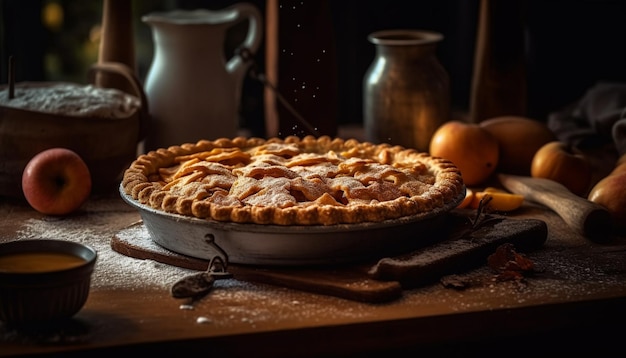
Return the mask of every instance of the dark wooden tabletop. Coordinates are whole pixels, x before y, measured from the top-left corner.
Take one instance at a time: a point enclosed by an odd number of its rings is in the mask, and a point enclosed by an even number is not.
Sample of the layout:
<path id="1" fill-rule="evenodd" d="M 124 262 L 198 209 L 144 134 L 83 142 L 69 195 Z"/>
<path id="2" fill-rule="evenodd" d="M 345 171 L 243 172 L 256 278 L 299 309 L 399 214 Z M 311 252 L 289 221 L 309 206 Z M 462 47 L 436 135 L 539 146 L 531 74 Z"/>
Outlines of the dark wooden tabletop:
<path id="1" fill-rule="evenodd" d="M 358 356 L 382 353 L 416 352 L 441 356 L 492 355 L 506 351 L 506 355 L 520 356 L 540 352 L 582 352 L 599 353 L 626 352 L 623 346 L 623 323 L 626 318 L 626 238 L 616 237 L 609 244 L 597 244 L 575 234 L 553 213 L 529 202 L 510 217 L 539 218 L 548 224 L 548 239 L 542 248 L 528 254 L 538 268 L 537 273 L 520 281 L 496 282 L 487 266 L 459 275 L 464 281 L 473 283 L 464 289 L 456 289 L 437 283 L 404 291 L 401 297 L 390 302 L 371 304 L 279 286 L 234 279 L 219 281 L 213 291 L 190 309 L 185 309 L 184 302 L 170 296 L 170 284 L 190 271 L 151 261 L 127 257 L 111 250 L 110 241 L 115 235 L 140 219 L 139 214 L 116 195 L 94 197 L 76 214 L 62 218 L 45 217 L 20 200 L 3 198 L 0 202 L 0 241 L 34 238 L 53 238 L 85 242 L 98 248 L 99 256 L 89 298 L 82 310 L 71 320 L 59 326 L 20 330 L 0 324 L 0 356 L 113 354 L 118 353 L 202 354 L 236 356 Z"/>

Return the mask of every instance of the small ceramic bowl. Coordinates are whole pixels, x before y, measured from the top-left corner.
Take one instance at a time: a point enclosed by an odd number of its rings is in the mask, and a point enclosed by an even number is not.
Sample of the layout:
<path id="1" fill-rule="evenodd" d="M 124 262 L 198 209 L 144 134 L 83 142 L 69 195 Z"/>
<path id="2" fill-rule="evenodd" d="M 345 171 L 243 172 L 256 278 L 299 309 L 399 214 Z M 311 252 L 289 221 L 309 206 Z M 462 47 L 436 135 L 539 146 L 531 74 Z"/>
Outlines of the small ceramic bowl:
<path id="1" fill-rule="evenodd" d="M 89 246 L 69 241 L 41 239 L 11 241 L 0 244 L 0 321 L 14 326 L 53 322 L 71 318 L 84 306 L 90 290 L 91 278 L 97 258 L 97 252 Z"/>

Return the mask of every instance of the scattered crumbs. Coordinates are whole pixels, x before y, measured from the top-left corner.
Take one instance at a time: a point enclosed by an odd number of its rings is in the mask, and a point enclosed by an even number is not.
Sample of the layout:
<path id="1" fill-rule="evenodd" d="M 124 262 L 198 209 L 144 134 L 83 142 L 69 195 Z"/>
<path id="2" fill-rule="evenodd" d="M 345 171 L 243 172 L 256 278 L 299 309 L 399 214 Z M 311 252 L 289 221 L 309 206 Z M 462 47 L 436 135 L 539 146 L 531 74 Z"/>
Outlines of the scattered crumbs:
<path id="1" fill-rule="evenodd" d="M 465 289 L 471 286 L 471 281 L 466 280 L 463 278 L 457 275 L 448 275 L 446 276 L 445 276 L 440 279 L 440 283 L 446 288 L 458 289 L 459 290 Z"/>
<path id="2" fill-rule="evenodd" d="M 206 317 L 201 316 L 197 318 L 196 321 L 199 324 L 207 324 L 212 322 L 211 319 L 210 319 Z"/>

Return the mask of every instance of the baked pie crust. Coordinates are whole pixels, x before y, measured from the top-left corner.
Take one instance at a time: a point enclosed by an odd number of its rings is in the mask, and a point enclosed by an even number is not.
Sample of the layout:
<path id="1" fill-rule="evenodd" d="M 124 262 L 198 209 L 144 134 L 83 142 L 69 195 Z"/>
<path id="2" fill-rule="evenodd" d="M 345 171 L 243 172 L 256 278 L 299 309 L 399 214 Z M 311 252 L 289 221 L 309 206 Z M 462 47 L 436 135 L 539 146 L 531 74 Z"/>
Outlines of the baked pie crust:
<path id="1" fill-rule="evenodd" d="M 170 213 L 225 222 L 283 225 L 326 225 L 377 222 L 426 213 L 449 205 L 460 197 L 465 190 L 460 171 L 451 161 L 403 147 L 334 138 L 309 136 L 302 138 L 291 136 L 284 139 L 275 138 L 269 139 L 236 137 L 232 139 L 207 140 L 159 149 L 139 156 L 125 171 L 121 185 L 124 192 L 144 205 Z"/>

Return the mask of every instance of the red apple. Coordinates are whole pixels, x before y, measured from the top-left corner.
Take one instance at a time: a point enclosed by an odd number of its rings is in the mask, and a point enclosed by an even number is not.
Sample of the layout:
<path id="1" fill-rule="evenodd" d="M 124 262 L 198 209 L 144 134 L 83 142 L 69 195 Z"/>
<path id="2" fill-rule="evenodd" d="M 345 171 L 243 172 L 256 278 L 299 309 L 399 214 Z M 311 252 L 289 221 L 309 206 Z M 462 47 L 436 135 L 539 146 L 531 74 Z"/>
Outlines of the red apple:
<path id="1" fill-rule="evenodd" d="M 531 163 L 531 177 L 550 179 L 560 183 L 574 193 L 580 196 L 585 196 L 591 183 L 592 175 L 592 168 L 587 158 L 581 153 L 574 148 L 563 142 L 557 141 L 552 141 L 542 146 L 535 154 Z"/>
<path id="2" fill-rule="evenodd" d="M 22 190 L 27 201 L 34 209 L 44 214 L 53 215 L 65 215 L 77 210 L 87 199 L 91 192 L 92 183 L 89 169 L 83 159 L 74 151 L 64 148 L 52 148 L 43 151 L 34 156 L 27 164 L 22 174 Z"/>

